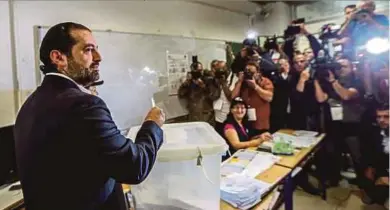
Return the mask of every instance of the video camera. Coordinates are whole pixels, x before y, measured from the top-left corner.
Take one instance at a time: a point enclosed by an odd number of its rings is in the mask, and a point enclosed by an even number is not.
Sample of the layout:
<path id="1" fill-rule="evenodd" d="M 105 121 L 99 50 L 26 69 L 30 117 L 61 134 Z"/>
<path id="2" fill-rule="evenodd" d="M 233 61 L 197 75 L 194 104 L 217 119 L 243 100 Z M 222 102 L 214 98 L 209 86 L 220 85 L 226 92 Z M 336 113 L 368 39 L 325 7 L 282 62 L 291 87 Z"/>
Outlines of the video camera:
<path id="1" fill-rule="evenodd" d="M 356 11 L 355 12 L 353 18 L 353 20 L 363 20 L 367 18 L 367 16 L 370 16 L 371 15 L 369 10 L 367 9 L 361 9 Z"/>
<path id="2" fill-rule="evenodd" d="M 331 24 L 326 24 L 321 27 L 321 30 L 319 38 L 321 40 L 326 40 L 335 38 L 339 38 L 339 37 L 338 33 L 341 27 L 340 25 L 337 25 L 333 23 L 329 23 Z"/>
<path id="3" fill-rule="evenodd" d="M 272 38 L 268 37 L 267 36 L 266 40 L 264 44 L 264 47 L 266 51 L 270 51 L 272 49 L 277 50 L 278 47 L 277 38 L 275 34 Z"/>
<path id="4" fill-rule="evenodd" d="M 329 56 L 324 55 L 322 56 L 317 56 L 317 58 L 315 58 L 311 64 L 311 69 L 314 72 L 313 77 L 319 79 L 323 79 L 329 77 L 329 72 L 327 71 L 330 71 L 337 77 L 336 71 L 339 71 L 342 67 L 341 65 L 332 58 Z"/>
<path id="5" fill-rule="evenodd" d="M 300 18 L 295 20 L 291 22 L 293 23 L 287 27 L 287 28 L 284 32 L 284 38 L 287 39 L 292 37 L 301 32 L 301 27 L 298 25 L 296 24 L 301 24 L 305 23 L 305 18 Z"/>

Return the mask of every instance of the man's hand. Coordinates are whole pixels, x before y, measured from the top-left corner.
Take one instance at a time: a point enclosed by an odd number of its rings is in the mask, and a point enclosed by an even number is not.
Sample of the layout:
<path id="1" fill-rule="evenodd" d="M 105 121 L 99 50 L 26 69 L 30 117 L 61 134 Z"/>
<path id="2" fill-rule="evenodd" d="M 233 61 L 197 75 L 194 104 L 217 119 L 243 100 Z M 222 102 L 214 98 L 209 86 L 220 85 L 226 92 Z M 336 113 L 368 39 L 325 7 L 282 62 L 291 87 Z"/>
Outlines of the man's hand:
<path id="1" fill-rule="evenodd" d="M 375 183 L 375 185 L 382 185 L 387 186 L 385 185 L 389 186 L 389 177 L 381 177 L 377 179 Z"/>
<path id="2" fill-rule="evenodd" d="M 145 121 L 153 121 L 158 125 L 161 127 L 164 124 L 165 120 L 165 114 L 162 109 L 161 109 L 157 107 L 153 107 L 146 116 Z"/>
<path id="3" fill-rule="evenodd" d="M 201 80 L 203 79 L 198 78 L 200 79 L 194 80 L 194 83 L 202 88 L 206 87 L 205 86 L 205 83 Z"/>
<path id="4" fill-rule="evenodd" d="M 327 82 L 333 83 L 335 80 L 335 76 L 332 71 L 329 71 L 328 69 L 328 75 L 329 75 L 327 79 L 329 81 Z"/>
<path id="5" fill-rule="evenodd" d="M 371 167 L 368 167 L 365 171 L 364 173 L 366 178 L 371 179 L 369 180 L 374 180 L 375 174 L 375 169 Z"/>
<path id="6" fill-rule="evenodd" d="M 244 80 L 244 72 L 239 72 L 238 75 L 238 82 L 242 83 Z"/>
<path id="7" fill-rule="evenodd" d="M 308 35 L 309 33 L 305 27 L 305 25 L 306 24 L 302 23 L 300 24 L 299 25 L 299 26 L 301 30 L 300 32 L 303 34 Z"/>
<path id="8" fill-rule="evenodd" d="M 306 81 L 310 78 L 309 70 L 305 70 L 301 72 L 300 76 L 300 80 L 305 82 Z"/>
<path id="9" fill-rule="evenodd" d="M 257 84 L 255 80 L 253 79 L 251 80 L 246 80 L 247 83 L 249 87 L 250 87 L 254 89 L 256 88 Z"/>

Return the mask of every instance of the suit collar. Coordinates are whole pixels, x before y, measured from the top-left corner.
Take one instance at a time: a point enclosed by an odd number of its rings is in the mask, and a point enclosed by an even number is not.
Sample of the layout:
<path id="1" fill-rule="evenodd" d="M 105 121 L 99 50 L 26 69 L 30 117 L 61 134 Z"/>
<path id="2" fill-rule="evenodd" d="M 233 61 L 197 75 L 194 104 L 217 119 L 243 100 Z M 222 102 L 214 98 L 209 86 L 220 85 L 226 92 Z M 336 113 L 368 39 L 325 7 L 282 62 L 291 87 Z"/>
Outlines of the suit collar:
<path id="1" fill-rule="evenodd" d="M 79 89 L 83 92 L 86 93 L 91 94 L 91 91 L 90 91 L 84 87 L 75 82 L 74 80 L 67 76 L 63 74 L 54 72 L 50 72 L 45 75 L 45 78 L 49 76 L 60 77 L 67 80 L 71 82 Z"/>

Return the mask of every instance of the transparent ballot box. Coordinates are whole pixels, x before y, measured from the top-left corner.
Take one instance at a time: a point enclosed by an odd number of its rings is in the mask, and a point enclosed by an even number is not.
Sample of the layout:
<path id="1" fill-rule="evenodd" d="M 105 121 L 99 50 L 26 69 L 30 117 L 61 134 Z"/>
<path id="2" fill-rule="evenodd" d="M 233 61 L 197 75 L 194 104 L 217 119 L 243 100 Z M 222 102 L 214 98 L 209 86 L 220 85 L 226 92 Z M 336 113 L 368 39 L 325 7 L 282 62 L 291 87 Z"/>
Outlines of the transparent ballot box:
<path id="1" fill-rule="evenodd" d="M 154 210 L 177 209 L 193 209 L 212 210 L 219 209 L 220 201 L 220 173 L 221 157 L 226 153 L 228 146 L 223 138 L 209 124 L 202 122 L 193 122 L 189 123 L 185 123 L 167 124 L 163 126 L 164 136 L 164 142 L 158 154 L 156 162 L 151 172 L 143 183 L 131 187 L 135 200 L 136 209 Z M 134 140 L 140 126 L 137 126 L 130 129 L 128 137 Z"/>

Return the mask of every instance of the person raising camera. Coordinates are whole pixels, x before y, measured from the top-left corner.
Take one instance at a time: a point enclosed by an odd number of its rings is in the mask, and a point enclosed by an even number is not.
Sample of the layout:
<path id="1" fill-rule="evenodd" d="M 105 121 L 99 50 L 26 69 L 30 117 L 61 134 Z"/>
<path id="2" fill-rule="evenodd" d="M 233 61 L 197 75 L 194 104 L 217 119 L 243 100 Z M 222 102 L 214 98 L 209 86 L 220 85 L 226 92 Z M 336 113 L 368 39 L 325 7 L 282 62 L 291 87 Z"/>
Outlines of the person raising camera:
<path id="1" fill-rule="evenodd" d="M 229 112 L 230 103 L 231 99 L 231 90 L 228 85 L 228 81 L 227 81 L 230 71 L 227 69 L 226 62 L 217 60 L 212 62 L 213 82 L 209 87 L 210 91 L 210 97 L 213 102 L 214 115 L 215 119 L 215 130 L 223 137 L 224 122 Z"/>
<path id="2" fill-rule="evenodd" d="M 344 34 L 348 36 L 351 40 L 353 45 L 357 48 L 363 46 L 371 39 L 377 37 L 389 37 L 389 19 L 384 15 L 374 13 L 376 6 L 374 0 L 361 0 L 357 5 L 357 10 L 353 13 L 347 26 L 342 32 Z"/>
<path id="3" fill-rule="evenodd" d="M 189 113 L 188 118 L 189 121 L 201 121 L 210 123 L 212 126 L 213 122 L 212 101 L 210 98 L 210 91 L 206 83 L 204 75 L 203 65 L 199 62 L 195 62 L 190 65 L 191 71 L 187 76 L 186 80 L 179 88 L 178 93 L 178 97 L 187 101 L 187 109 Z"/>
<path id="4" fill-rule="evenodd" d="M 331 182 L 337 185 L 340 178 L 341 162 L 341 148 L 346 148 L 351 155 L 356 173 L 359 179 L 361 173 L 360 164 L 361 155 L 359 147 L 359 124 L 361 115 L 364 111 L 364 107 L 361 100 L 364 94 L 364 88 L 362 83 L 356 76 L 353 71 L 353 67 L 351 62 L 346 56 L 336 61 L 341 65 L 332 71 L 325 69 L 318 69 L 322 76 L 317 76 L 314 81 L 316 99 L 320 103 L 327 103 L 324 110 L 326 118 L 326 131 L 330 141 L 328 147 L 331 151 L 328 158 L 333 158 L 332 168 L 328 170 L 330 172 L 329 176 Z M 320 84 L 319 80 L 325 81 L 325 83 Z"/>
<path id="5" fill-rule="evenodd" d="M 252 123 L 253 128 L 256 129 L 256 133 L 259 134 L 269 130 L 270 126 L 270 102 L 272 101 L 274 88 L 272 82 L 267 78 L 262 76 L 259 65 L 257 61 L 249 61 L 246 65 L 245 71 L 239 72 L 238 80 L 232 92 L 232 98 L 240 96 L 242 97 L 245 103 L 249 105 L 248 111 L 248 115 L 249 119 Z M 251 59 L 256 59 L 256 53 Z"/>

